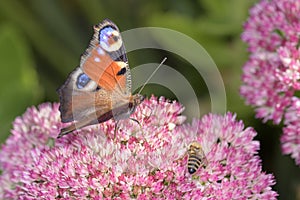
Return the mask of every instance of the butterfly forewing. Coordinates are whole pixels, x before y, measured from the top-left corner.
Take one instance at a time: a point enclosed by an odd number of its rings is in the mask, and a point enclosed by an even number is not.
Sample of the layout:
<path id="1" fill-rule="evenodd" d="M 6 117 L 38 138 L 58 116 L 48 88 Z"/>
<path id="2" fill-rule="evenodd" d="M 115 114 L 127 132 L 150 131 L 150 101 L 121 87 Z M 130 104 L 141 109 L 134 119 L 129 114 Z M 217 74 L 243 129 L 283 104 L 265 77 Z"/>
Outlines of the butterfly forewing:
<path id="1" fill-rule="evenodd" d="M 80 66 L 85 73 L 93 80 L 99 84 L 103 88 L 108 91 L 121 92 L 127 95 L 131 94 L 131 81 L 130 69 L 128 65 L 125 48 L 122 40 L 121 35 L 117 27 L 114 23 L 109 20 L 105 20 L 98 25 L 94 26 L 94 34 L 92 39 L 88 48 L 82 56 Z"/>

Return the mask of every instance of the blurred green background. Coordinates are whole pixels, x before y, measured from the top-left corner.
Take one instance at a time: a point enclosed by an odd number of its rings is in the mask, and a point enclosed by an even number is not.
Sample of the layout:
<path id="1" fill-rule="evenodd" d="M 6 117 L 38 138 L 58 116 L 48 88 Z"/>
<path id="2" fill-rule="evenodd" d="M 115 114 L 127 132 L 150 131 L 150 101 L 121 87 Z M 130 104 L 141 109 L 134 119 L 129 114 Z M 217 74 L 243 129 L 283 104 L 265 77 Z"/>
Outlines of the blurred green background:
<path id="1" fill-rule="evenodd" d="M 1 63 L 0 72 L 1 77 L 0 82 L 0 142 L 3 143 L 10 133 L 11 124 L 15 117 L 24 113 L 27 107 L 47 101 L 54 102 L 58 101 L 56 90 L 64 81 L 69 73 L 79 64 L 80 55 L 84 52 L 93 33 L 92 26 L 107 18 L 115 22 L 122 32 L 133 28 L 153 26 L 173 29 L 185 34 L 197 41 L 206 49 L 216 63 L 222 75 L 226 90 L 228 111 L 237 113 L 239 119 L 243 120 L 246 125 L 254 127 L 259 134 L 256 139 L 261 140 L 261 148 L 260 155 L 263 160 L 263 168 L 266 172 L 275 174 L 277 185 L 273 188 L 279 192 L 279 199 L 296 199 L 300 189 L 300 169 L 294 165 L 294 161 L 288 156 L 281 156 L 279 139 L 281 134 L 281 127 L 275 126 L 270 123 L 264 124 L 254 118 L 253 109 L 245 105 L 239 94 L 240 78 L 243 65 L 247 59 L 246 45 L 241 41 L 240 37 L 242 26 L 248 15 L 248 9 L 257 1 L 223 0 L 182 1 L 170 0 L 163 1 L 159 0 L 148 1 L 144 0 L 109 1 L 95 0 L 29 0 L 25 1 L 9 0 L 1 0 L 0 5 L 0 59 Z M 139 51 L 135 51 L 128 54 L 130 67 L 152 62 L 161 62 L 162 55 L 168 57 L 166 64 L 180 71 L 190 82 L 203 105 L 211 106 L 207 89 L 203 80 L 194 73 L 188 63 L 178 56 L 170 53 L 157 50 L 146 49 Z M 169 89 L 150 84 L 143 93 L 159 95 L 163 95 L 171 99 L 176 98 Z M 163 49 L 169 49 L 165 45 Z"/>

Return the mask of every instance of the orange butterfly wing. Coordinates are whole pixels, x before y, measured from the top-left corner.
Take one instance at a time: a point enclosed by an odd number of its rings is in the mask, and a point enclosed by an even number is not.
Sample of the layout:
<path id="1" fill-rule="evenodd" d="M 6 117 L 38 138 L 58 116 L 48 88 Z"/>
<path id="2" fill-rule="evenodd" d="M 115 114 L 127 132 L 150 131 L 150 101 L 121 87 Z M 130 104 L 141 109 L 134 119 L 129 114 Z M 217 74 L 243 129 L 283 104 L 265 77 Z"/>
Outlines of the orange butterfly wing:
<path id="1" fill-rule="evenodd" d="M 82 67 L 83 71 L 94 81 L 102 88 L 108 91 L 114 91 L 118 86 L 122 91 L 126 91 L 126 80 L 127 80 L 124 74 L 117 75 L 119 71 L 120 73 L 124 67 L 127 71 L 127 64 L 123 62 L 119 61 L 120 62 L 113 61 L 109 55 L 107 53 L 101 54 L 98 53 L 100 48 L 101 47 L 97 47 L 97 48 L 91 51 L 89 56 L 85 61 L 84 65 Z M 101 63 L 101 66 L 99 66 L 99 63 Z"/>

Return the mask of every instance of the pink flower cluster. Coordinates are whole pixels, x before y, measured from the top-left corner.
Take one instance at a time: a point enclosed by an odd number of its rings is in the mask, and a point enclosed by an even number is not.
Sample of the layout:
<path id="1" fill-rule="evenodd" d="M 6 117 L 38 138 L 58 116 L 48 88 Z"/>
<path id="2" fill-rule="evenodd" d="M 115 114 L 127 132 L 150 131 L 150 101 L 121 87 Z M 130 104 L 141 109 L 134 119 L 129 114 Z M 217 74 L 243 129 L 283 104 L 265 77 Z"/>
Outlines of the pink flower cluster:
<path id="1" fill-rule="evenodd" d="M 254 140 L 256 133 L 252 128 L 245 128 L 242 122 L 236 120 L 236 116 L 230 113 L 223 116 L 210 114 L 205 116 L 200 120 L 194 120 L 192 124 L 184 124 L 185 117 L 181 115 L 183 107 L 178 103 L 152 97 L 142 103 L 132 117 L 138 120 L 140 124 L 129 119 L 120 121 L 117 129 L 116 138 L 113 137 L 115 123 L 111 120 L 101 124 L 87 127 L 58 139 L 56 138 L 62 125 L 59 118 L 58 104 L 42 104 L 37 109 L 33 107 L 28 109 L 24 115 L 15 120 L 12 134 L 2 147 L 0 154 L 0 167 L 2 172 L 0 176 L 0 199 L 205 199 L 209 200 L 218 199 L 276 199 L 277 193 L 270 188 L 275 182 L 273 176 L 262 172 L 261 161 L 257 154 L 259 147 L 259 142 Z M 201 144 L 207 160 L 206 166 L 201 166 L 194 175 L 190 175 L 187 171 L 188 156 L 187 151 L 188 145 L 195 140 Z"/>
<path id="2" fill-rule="evenodd" d="M 247 103 L 255 107 L 257 117 L 263 119 L 263 121 L 272 120 L 275 124 L 279 124 L 282 120 L 285 126 L 281 140 L 283 153 L 290 154 L 295 159 L 296 164 L 300 166 L 300 128 L 299 114 L 300 110 L 298 92 L 300 89 L 300 41 L 300 0 L 262 0 L 250 10 L 250 15 L 244 26 L 244 32 L 241 37 L 249 46 L 250 57 L 243 69 L 243 77 L 242 75 L 243 84 L 240 89 L 241 95 L 245 98 Z"/>

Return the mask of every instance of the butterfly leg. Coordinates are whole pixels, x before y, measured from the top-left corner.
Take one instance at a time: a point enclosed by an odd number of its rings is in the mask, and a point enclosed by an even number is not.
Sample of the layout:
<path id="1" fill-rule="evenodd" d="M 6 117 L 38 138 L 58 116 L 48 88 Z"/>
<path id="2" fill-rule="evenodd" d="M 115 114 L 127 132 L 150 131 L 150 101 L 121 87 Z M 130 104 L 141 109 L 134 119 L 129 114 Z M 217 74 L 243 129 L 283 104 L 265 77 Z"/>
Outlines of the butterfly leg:
<path id="1" fill-rule="evenodd" d="M 113 138 L 116 143 L 117 136 L 117 132 L 119 127 L 119 121 L 121 120 L 116 120 L 118 121 L 115 121 L 114 133 L 114 137 Z M 144 132 L 142 126 L 138 120 L 133 118 L 128 118 L 131 120 L 137 123 L 142 131 L 143 138 L 145 139 L 144 134 Z"/>
<path id="2" fill-rule="evenodd" d="M 142 113 L 142 115 L 145 117 L 143 118 L 148 118 L 153 115 L 153 110 L 149 105 L 145 105 L 145 107 L 146 107 L 150 110 L 150 114 L 146 114 Z M 146 112 L 147 112 L 147 111 L 146 110 Z"/>
<path id="3" fill-rule="evenodd" d="M 114 142 L 116 142 L 116 132 L 117 134 L 119 120 L 117 120 L 116 122 L 115 120 L 114 134 Z"/>
<path id="4" fill-rule="evenodd" d="M 138 120 L 133 118 L 128 118 L 131 120 L 135 122 L 139 125 L 140 129 L 141 129 L 143 138 L 145 139 L 144 134 L 143 128 L 141 124 Z"/>

